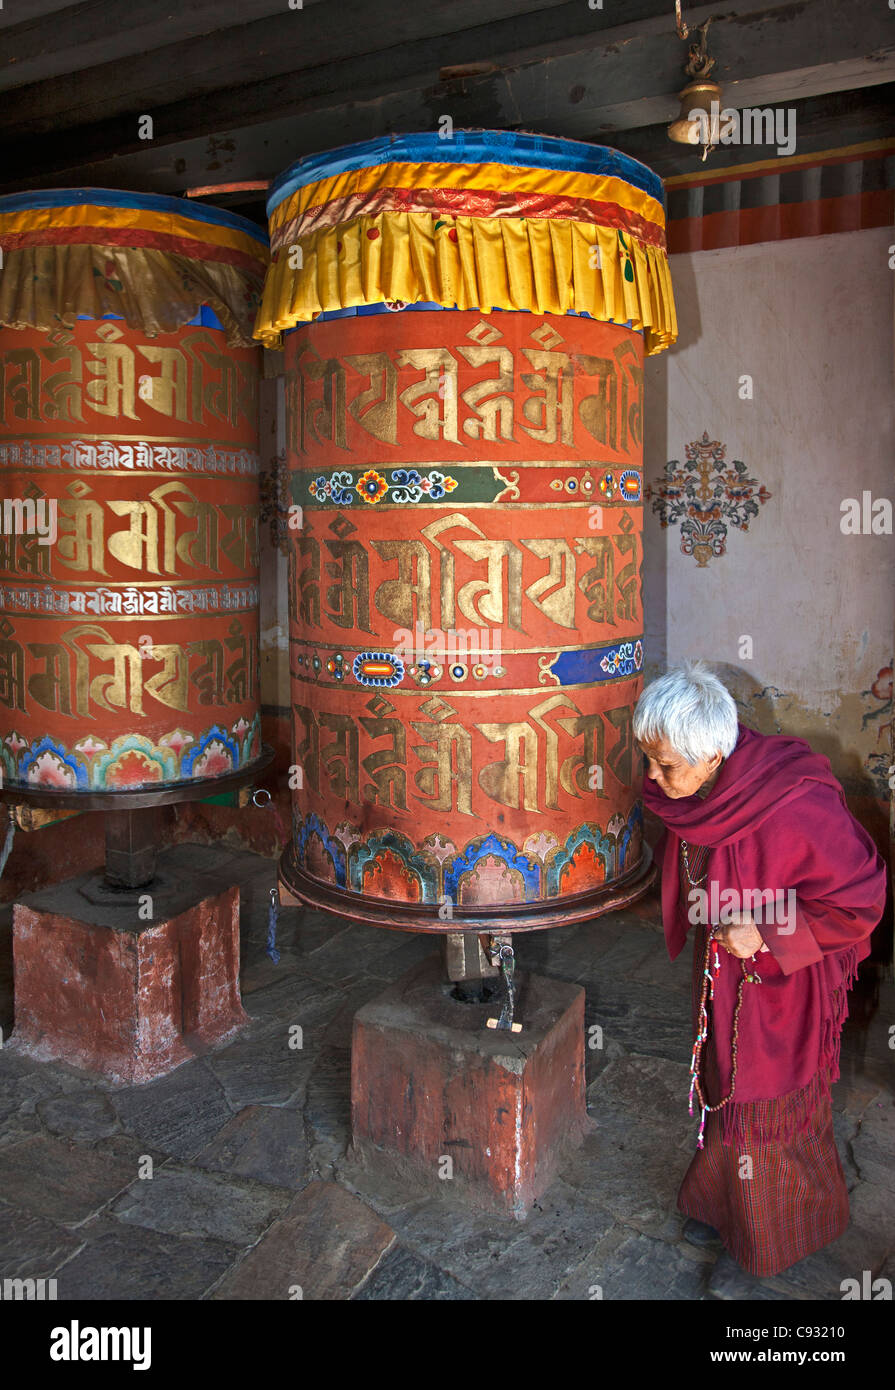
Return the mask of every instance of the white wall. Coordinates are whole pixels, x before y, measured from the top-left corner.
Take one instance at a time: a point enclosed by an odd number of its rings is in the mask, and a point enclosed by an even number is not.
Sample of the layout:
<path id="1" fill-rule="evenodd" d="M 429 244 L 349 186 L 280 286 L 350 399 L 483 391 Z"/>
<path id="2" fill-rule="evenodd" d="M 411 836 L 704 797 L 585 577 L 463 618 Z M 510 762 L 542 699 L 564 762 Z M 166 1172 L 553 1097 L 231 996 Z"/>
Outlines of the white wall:
<path id="1" fill-rule="evenodd" d="M 893 409 L 893 273 L 888 264 L 891 229 L 874 229 L 674 256 L 670 261 L 681 334 L 675 348 L 646 363 L 645 477 L 653 484 L 669 459 L 685 460 L 684 447 L 704 433 L 727 446 L 727 460 L 740 459 L 772 495 L 744 533 L 728 522 L 727 552 L 702 567 L 680 552 L 680 526 L 665 528 L 646 502 L 644 582 L 648 676 L 685 656 L 702 656 L 724 669 L 748 723 L 767 732 L 797 733 L 829 756 L 850 792 L 886 796 L 892 709 L 870 692 L 880 670 L 892 663 L 895 622 L 895 541 L 891 535 L 843 535 L 840 502 L 868 490 L 895 503 L 895 413 Z M 752 376 L 754 398 L 740 399 L 739 378 Z M 741 635 L 753 638 L 752 659 L 738 655 Z"/>

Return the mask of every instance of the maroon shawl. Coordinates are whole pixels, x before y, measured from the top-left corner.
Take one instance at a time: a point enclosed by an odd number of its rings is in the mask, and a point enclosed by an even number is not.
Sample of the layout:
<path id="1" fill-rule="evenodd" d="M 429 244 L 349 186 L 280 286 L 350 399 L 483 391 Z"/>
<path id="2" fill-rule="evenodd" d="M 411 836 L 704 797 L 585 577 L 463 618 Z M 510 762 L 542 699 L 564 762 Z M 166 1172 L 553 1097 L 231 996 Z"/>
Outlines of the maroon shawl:
<path id="1" fill-rule="evenodd" d="M 720 1112 L 726 1144 L 789 1138 L 804 1127 L 839 1072 L 840 1030 L 847 1014 L 846 991 L 855 978 L 858 962 L 869 954 L 869 937 L 883 912 L 887 872 L 871 838 L 851 814 L 829 762 L 801 739 L 761 735 L 740 725 L 737 743 L 708 796 L 668 799 L 652 780 L 645 780 L 643 802 L 667 826 L 656 850 L 662 874 L 662 905 L 667 947 L 673 961 L 683 948 L 690 924 L 680 902 L 679 855 L 680 840 L 710 849 L 703 889 L 720 894 L 726 889 L 769 889 L 796 890 L 794 921 L 758 924 L 769 951 L 756 956 L 761 985 L 745 984 L 739 1026 L 738 1063 L 734 1100 Z M 730 1091 L 732 1019 L 742 964 L 722 949 L 720 972 L 709 1008 L 709 1044 L 715 1055 L 720 1094 L 706 1096 L 716 1105 Z"/>

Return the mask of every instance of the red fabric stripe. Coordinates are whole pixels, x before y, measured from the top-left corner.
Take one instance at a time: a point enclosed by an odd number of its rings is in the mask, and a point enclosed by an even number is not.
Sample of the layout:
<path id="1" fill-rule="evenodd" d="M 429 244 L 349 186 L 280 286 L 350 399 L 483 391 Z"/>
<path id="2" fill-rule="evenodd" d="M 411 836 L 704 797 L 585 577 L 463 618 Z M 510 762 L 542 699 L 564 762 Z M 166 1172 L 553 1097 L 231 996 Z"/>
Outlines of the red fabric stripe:
<path id="1" fill-rule="evenodd" d="M 759 243 L 890 225 L 895 213 L 895 190 L 889 189 L 798 203 L 711 213 L 702 217 L 672 220 L 668 226 L 668 254 Z"/>
<path id="2" fill-rule="evenodd" d="M 264 273 L 263 264 L 247 254 L 238 250 L 140 228 L 92 228 L 76 227 L 0 235 L 0 245 L 8 251 L 30 246 L 70 244 L 115 245 L 156 249 L 198 260 L 205 260 L 235 265 L 261 279 Z"/>
<path id="3" fill-rule="evenodd" d="M 528 217 L 542 219 L 563 219 L 597 223 L 629 232 L 640 240 L 663 248 L 665 244 L 664 228 L 612 202 L 547 195 L 476 190 L 472 192 L 447 188 L 427 189 L 396 188 L 380 189 L 369 195 L 353 195 L 307 211 L 276 232 L 274 245 L 284 244 L 287 227 L 292 235 L 305 235 L 322 227 L 330 227 L 363 215 L 375 215 L 390 211 L 441 214 L 447 217 L 470 216 L 485 218 L 496 217 Z"/>

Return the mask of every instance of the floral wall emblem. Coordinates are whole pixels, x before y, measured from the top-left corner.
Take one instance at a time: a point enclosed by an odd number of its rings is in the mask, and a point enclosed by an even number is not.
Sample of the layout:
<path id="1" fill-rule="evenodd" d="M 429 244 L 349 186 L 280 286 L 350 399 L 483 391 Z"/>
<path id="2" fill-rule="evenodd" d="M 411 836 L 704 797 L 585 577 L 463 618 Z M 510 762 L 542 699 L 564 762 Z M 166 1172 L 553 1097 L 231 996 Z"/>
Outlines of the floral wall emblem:
<path id="1" fill-rule="evenodd" d="M 260 524 L 269 526 L 272 545 L 283 555 L 288 555 L 289 539 L 288 519 L 291 502 L 290 476 L 284 453 L 270 460 L 270 467 L 261 471 L 259 475 L 260 499 Z"/>
<path id="2" fill-rule="evenodd" d="M 874 781 L 878 792 L 883 799 L 889 796 L 889 769 L 893 762 L 893 666 L 889 665 L 880 669 L 869 690 L 860 692 L 864 698 L 871 696 L 880 703 L 865 712 L 862 717 L 862 731 L 878 720 L 876 745 L 882 744 L 883 751 L 872 751 L 864 761 Z"/>
<path id="3" fill-rule="evenodd" d="M 682 465 L 678 459 L 666 463 L 663 476 L 645 489 L 645 497 L 650 500 L 663 528 L 680 523 L 682 554 L 694 556 L 699 567 L 706 567 L 709 559 L 725 554 L 728 523 L 743 531 L 749 530 L 749 520 L 759 514 L 760 507 L 773 495 L 756 478 L 748 475 L 747 465 L 740 460 L 726 461 L 726 447 L 718 441 L 710 441 L 706 431 L 701 438 L 685 446 L 686 462 Z"/>

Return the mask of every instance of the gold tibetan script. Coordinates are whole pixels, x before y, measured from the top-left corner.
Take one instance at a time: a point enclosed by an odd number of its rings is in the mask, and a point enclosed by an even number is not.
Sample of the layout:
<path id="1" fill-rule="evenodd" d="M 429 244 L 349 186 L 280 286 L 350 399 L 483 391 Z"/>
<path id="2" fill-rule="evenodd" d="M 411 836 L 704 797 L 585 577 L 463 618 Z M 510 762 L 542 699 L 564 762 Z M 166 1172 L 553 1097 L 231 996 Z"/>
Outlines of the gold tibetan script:
<path id="1" fill-rule="evenodd" d="M 639 539 L 637 533 L 605 537 L 508 539 L 488 539 L 477 524 L 460 511 L 433 520 L 414 538 L 370 540 L 369 545 L 386 572 L 371 594 L 370 555 L 366 547 L 354 540 L 318 540 L 312 533 L 297 535 L 289 559 L 289 584 L 297 620 L 306 629 L 318 629 L 330 623 L 347 630 L 373 631 L 370 605 L 393 628 L 451 629 L 461 625 L 503 626 L 524 634 L 527 605 L 560 630 L 576 630 L 576 593 L 584 594 L 589 620 L 610 627 L 635 620 L 639 588 Z M 542 573 L 523 588 L 523 561 L 527 555 L 542 563 Z M 457 567 L 461 556 L 475 564 L 480 576 L 458 584 Z"/>
<path id="2" fill-rule="evenodd" d="M 634 771 L 631 705 L 624 705 L 590 714 L 583 713 L 567 693 L 555 693 L 534 707 L 528 718 L 466 725 L 454 720 L 412 720 L 411 728 L 421 739 L 410 747 L 416 764 L 408 764 L 405 728 L 396 717 L 359 717 L 294 703 L 295 759 L 302 768 L 305 785 L 315 793 L 357 803 L 362 801 L 407 810 L 408 785 L 415 800 L 433 811 L 473 816 L 473 731 L 477 731 L 503 755 L 478 767 L 477 785 L 495 805 L 535 812 L 559 809 L 561 792 L 573 797 L 608 797 L 608 789 L 591 789 L 587 772 L 596 765 L 608 767 L 622 786 L 631 787 Z M 574 750 L 560 759 L 560 743 L 568 747 L 571 738 Z M 384 740 L 382 746 L 360 755 L 374 741 Z"/>
<path id="3" fill-rule="evenodd" d="M 244 632 L 240 621 L 233 619 L 223 640 L 212 638 L 186 643 L 153 644 L 151 657 L 130 643 L 118 642 L 99 624 L 82 624 L 70 628 L 60 642 L 18 642 L 12 634 L 0 638 L 0 704 L 28 714 L 28 698 L 41 708 L 74 718 L 93 718 L 92 708 L 128 710 L 135 715 L 144 715 L 144 695 L 174 710 L 189 710 L 191 689 L 199 706 L 239 704 L 256 697 L 257 638 Z"/>
<path id="4" fill-rule="evenodd" d="M 577 447 L 581 428 L 602 447 L 633 456 L 642 444 L 643 373 L 634 344 L 626 339 L 607 356 L 523 348 L 515 355 L 509 347 L 412 348 L 323 358 L 308 341 L 297 348 L 294 366 L 286 377 L 287 415 L 293 433 L 289 444 L 299 454 L 314 454 L 322 443 L 350 452 L 349 418 L 379 442 L 395 445 L 408 434 L 427 441 L 442 441 L 464 447 L 468 441 L 512 444 L 530 439 L 546 447 Z M 417 377 L 399 390 L 398 371 L 404 381 L 411 372 Z M 576 409 L 575 382 L 585 384 Z M 472 371 L 481 374 L 467 385 Z"/>
<path id="5" fill-rule="evenodd" d="M 216 420 L 232 431 L 243 420 L 255 430 L 257 421 L 257 369 L 222 347 L 208 329 L 181 334 L 178 347 L 98 341 L 82 344 L 42 342 L 40 347 L 0 349 L 0 425 L 26 421 L 87 421 L 102 417 L 136 420 L 144 407 L 172 421 L 206 426 Z"/>

